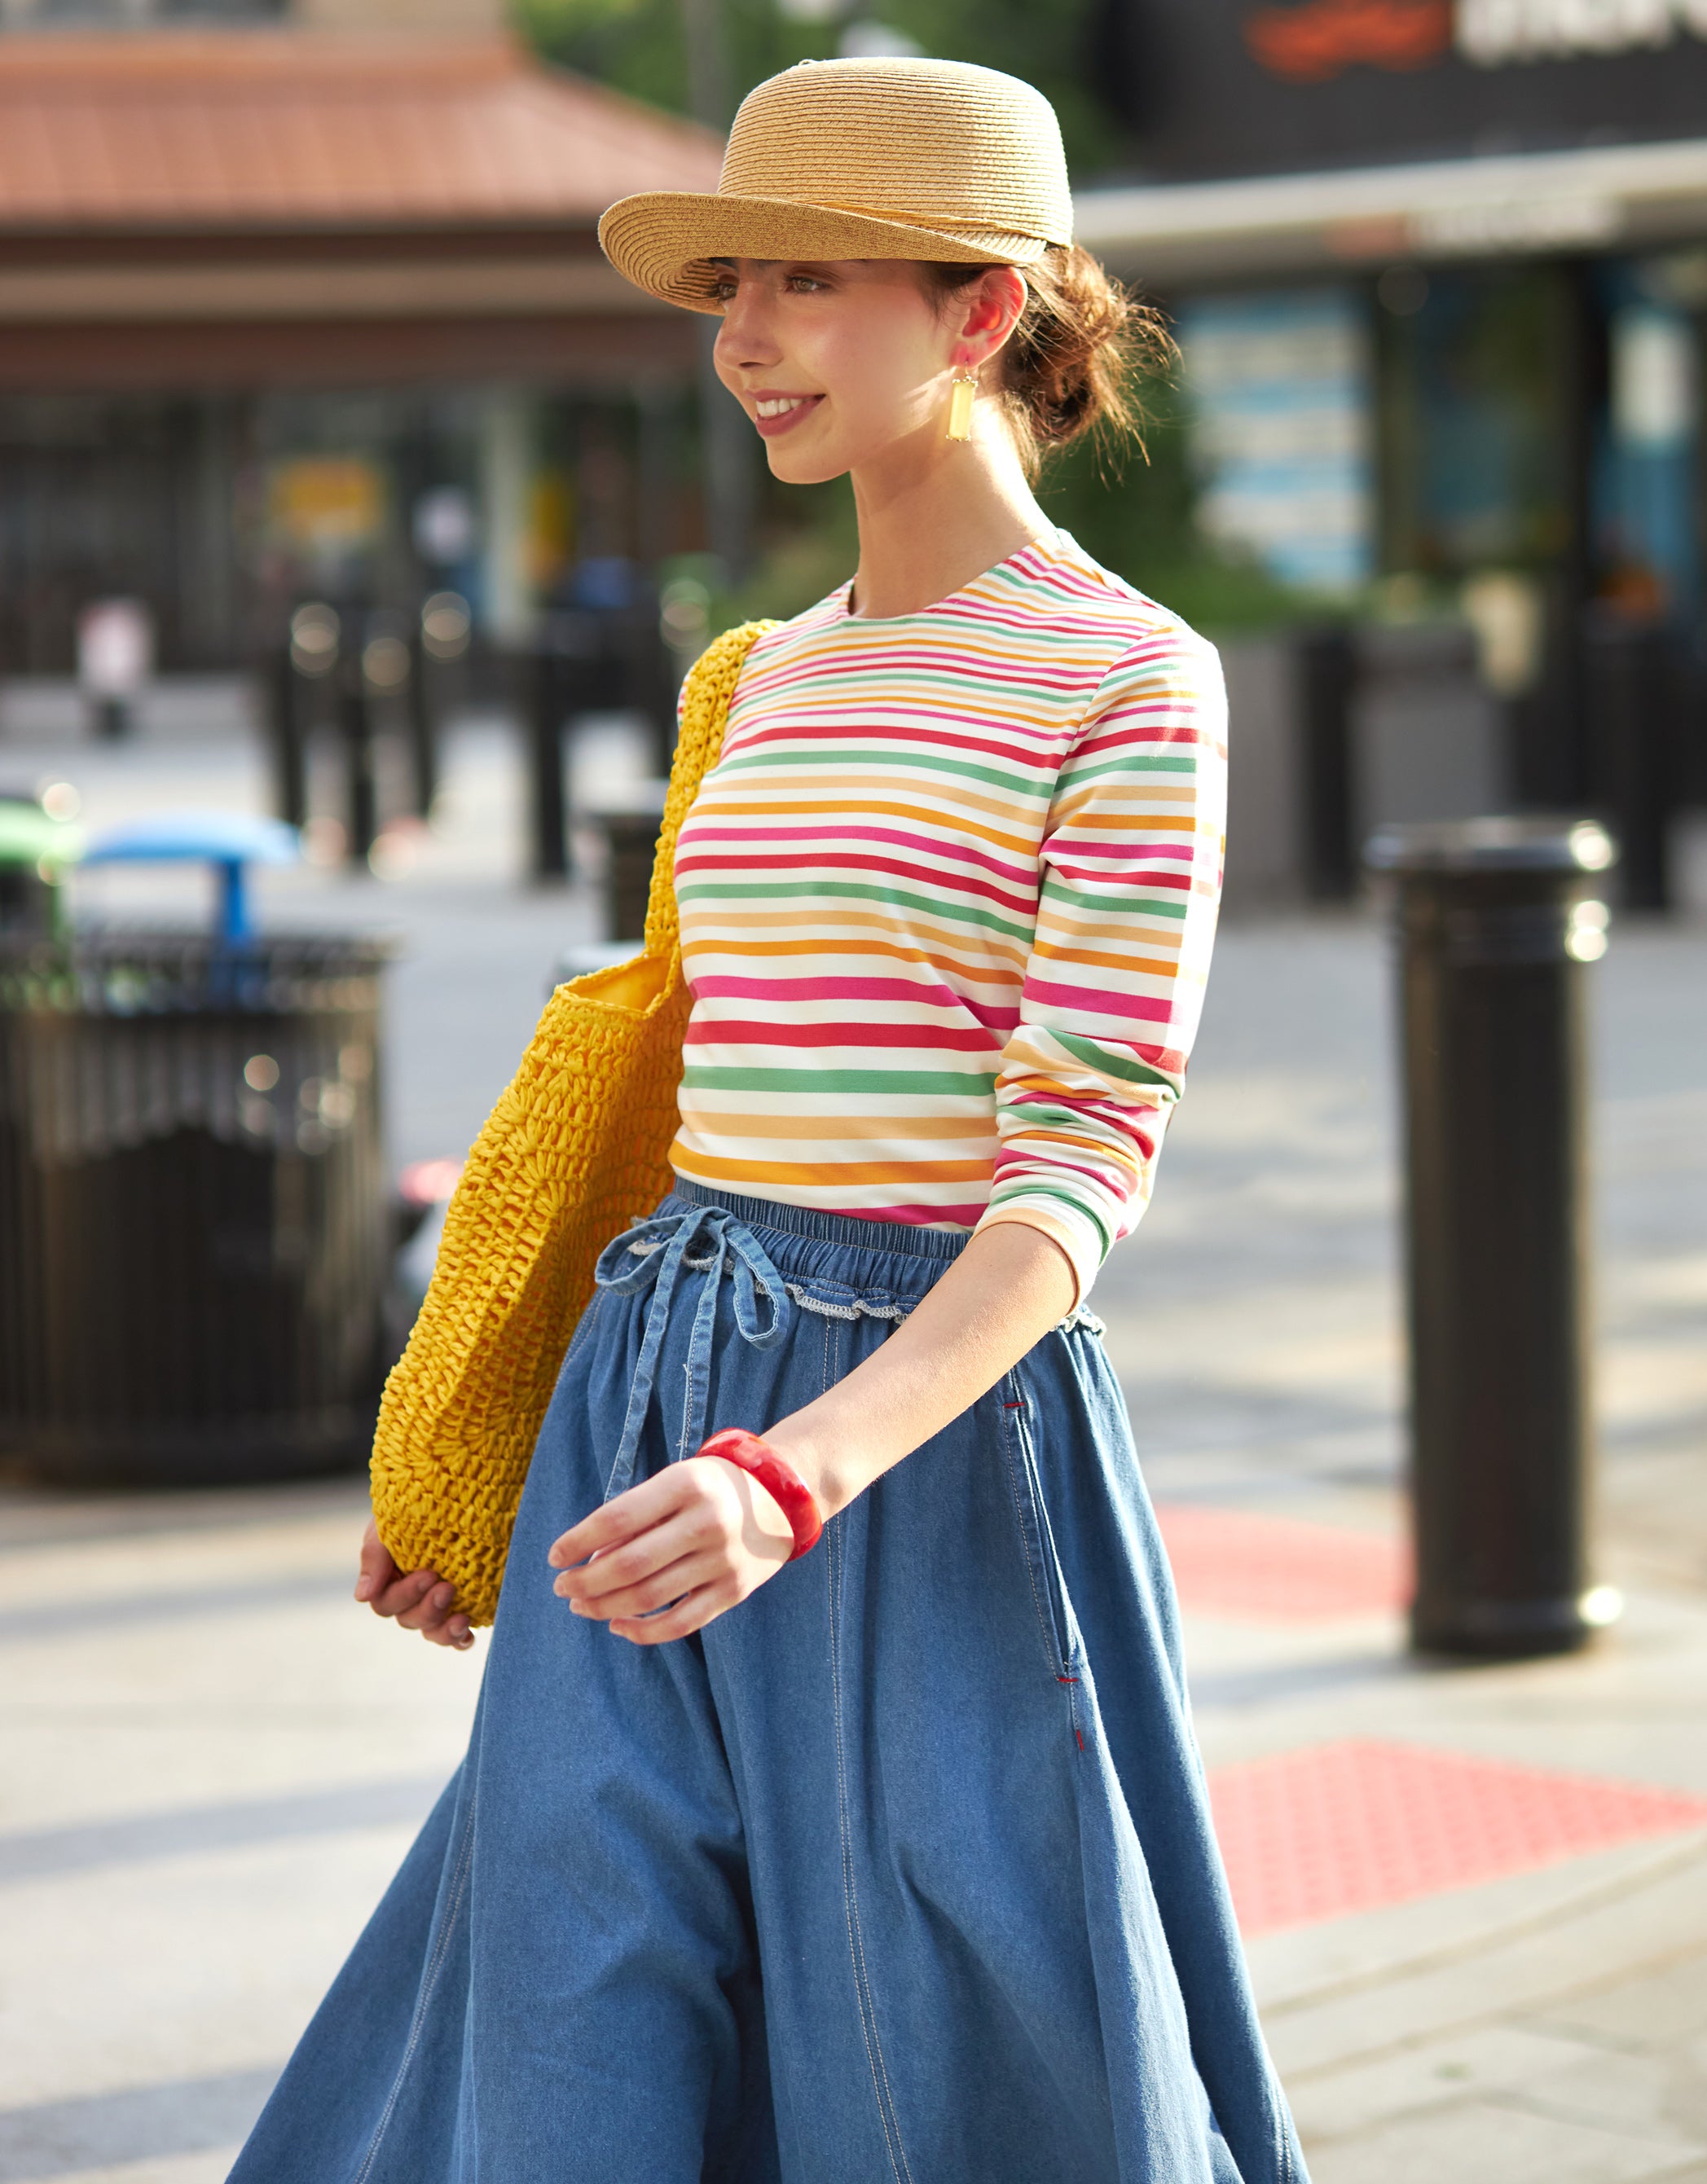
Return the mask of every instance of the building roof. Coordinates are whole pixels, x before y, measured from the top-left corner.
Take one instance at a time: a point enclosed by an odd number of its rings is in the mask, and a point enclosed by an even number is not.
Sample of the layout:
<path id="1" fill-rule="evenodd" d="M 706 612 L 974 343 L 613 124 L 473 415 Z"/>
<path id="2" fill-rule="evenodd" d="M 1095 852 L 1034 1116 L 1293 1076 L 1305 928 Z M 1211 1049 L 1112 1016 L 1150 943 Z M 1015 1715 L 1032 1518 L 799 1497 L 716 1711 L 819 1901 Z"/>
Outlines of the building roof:
<path id="1" fill-rule="evenodd" d="M 0 38 L 0 232 L 235 231 L 591 223 L 614 198 L 642 190 L 715 188 L 722 148 L 711 133 L 568 75 L 545 70 L 504 39 L 428 39 L 282 30 L 150 31 L 14 35 Z"/>
<path id="2" fill-rule="evenodd" d="M 1675 142 L 1593 146 L 1554 152 L 1489 154 L 1325 172 L 1088 190 L 1075 196 L 1076 237 L 1123 270 L 1158 286 L 1381 265 L 1398 259 L 1564 254 L 1698 241 L 1707 234 L 1707 136 Z"/>

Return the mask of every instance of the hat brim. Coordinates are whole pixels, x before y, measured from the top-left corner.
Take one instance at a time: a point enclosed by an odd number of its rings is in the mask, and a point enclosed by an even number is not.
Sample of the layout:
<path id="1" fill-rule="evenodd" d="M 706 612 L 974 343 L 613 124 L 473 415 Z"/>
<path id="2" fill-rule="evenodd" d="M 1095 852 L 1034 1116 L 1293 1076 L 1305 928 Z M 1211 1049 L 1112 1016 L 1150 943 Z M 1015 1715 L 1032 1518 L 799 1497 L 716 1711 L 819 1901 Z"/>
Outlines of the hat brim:
<path id="1" fill-rule="evenodd" d="M 1034 265 L 1051 246 L 1043 237 L 994 231 L 951 231 L 789 200 L 712 193 L 655 192 L 630 196 L 612 205 L 600 221 L 599 241 L 613 267 L 636 287 L 664 300 L 695 310 L 717 314 L 722 307 L 711 292 L 710 260 L 738 258 L 820 261 L 844 259 L 880 259 L 991 265 Z"/>

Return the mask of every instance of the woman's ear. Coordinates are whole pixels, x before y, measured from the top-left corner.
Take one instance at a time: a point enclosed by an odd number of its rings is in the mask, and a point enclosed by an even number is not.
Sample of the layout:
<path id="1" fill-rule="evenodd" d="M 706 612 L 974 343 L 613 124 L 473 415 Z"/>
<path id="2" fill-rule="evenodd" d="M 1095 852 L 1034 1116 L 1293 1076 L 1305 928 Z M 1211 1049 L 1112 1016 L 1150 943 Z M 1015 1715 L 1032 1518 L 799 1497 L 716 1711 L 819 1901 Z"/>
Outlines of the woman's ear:
<path id="1" fill-rule="evenodd" d="M 1013 266 L 998 266 L 989 269 L 975 285 L 963 292 L 964 316 L 959 331 L 969 365 L 981 364 L 996 353 L 1010 337 L 1025 308 L 1029 292 L 1022 274 Z"/>

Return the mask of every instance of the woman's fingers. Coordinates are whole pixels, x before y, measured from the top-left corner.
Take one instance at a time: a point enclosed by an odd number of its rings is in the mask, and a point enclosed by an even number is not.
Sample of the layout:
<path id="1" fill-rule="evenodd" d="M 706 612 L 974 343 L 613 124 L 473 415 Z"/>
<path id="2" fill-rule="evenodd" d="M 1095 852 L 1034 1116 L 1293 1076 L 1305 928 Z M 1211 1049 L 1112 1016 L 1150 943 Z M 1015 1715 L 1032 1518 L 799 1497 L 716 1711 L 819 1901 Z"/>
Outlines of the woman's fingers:
<path id="1" fill-rule="evenodd" d="M 376 1596 L 369 1602 L 375 1614 L 388 1618 L 399 1618 L 416 1609 L 441 1581 L 432 1569 L 421 1569 L 402 1576 Z"/>
<path id="2" fill-rule="evenodd" d="M 708 1512 L 678 1511 L 623 1543 L 599 1552 L 594 1560 L 565 1571 L 554 1580 L 554 1591 L 571 1602 L 598 1605 L 709 1546 L 715 1529 Z"/>
<path id="3" fill-rule="evenodd" d="M 421 1592 L 415 1602 L 398 1613 L 396 1618 L 401 1628 L 422 1631 L 436 1629 L 449 1620 L 455 1602 L 454 1588 L 447 1582 L 434 1580 Z M 432 1579 L 432 1572 L 422 1574 Z"/>
<path id="4" fill-rule="evenodd" d="M 561 1570 L 614 1549 L 664 1520 L 679 1506 L 683 1486 L 682 1466 L 672 1465 L 605 1503 L 560 1537 L 550 1549 L 547 1558 L 551 1566 Z"/>
<path id="5" fill-rule="evenodd" d="M 642 1580 L 610 1591 L 595 1598 L 573 1598 L 570 1603 L 574 1612 L 587 1618 L 612 1621 L 645 1616 L 670 1605 L 702 1585 L 716 1581 L 725 1571 L 716 1556 L 700 1551 L 683 1557 L 662 1567 Z"/>
<path id="6" fill-rule="evenodd" d="M 436 1584 L 416 1607 L 401 1613 L 397 1618 L 401 1627 L 416 1630 L 430 1641 L 460 1650 L 472 1644 L 472 1634 L 466 1616 L 455 1609 L 455 1590 L 448 1582 Z"/>
<path id="7" fill-rule="evenodd" d="M 650 1616 L 641 1620 L 612 1620 L 608 1627 L 612 1633 L 638 1645 L 655 1645 L 689 1636 L 738 1603 L 740 1591 L 733 1580 L 727 1580 L 700 1586 L 679 1600 L 664 1613 Z"/>
<path id="8" fill-rule="evenodd" d="M 379 1536 L 376 1522 L 370 1520 L 362 1539 L 354 1596 L 358 1602 L 371 1602 L 396 1584 L 402 1574 Z"/>

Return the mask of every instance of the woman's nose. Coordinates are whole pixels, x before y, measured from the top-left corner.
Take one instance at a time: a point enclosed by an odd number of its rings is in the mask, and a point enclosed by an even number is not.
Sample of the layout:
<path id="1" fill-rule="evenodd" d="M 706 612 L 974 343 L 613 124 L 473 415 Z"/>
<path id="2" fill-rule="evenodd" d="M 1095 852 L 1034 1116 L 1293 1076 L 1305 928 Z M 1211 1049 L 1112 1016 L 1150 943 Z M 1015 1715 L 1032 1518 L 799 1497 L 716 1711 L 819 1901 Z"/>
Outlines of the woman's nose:
<path id="1" fill-rule="evenodd" d="M 768 315 L 762 299 L 750 297 L 745 283 L 727 304 L 715 343 L 715 357 L 720 370 L 728 372 L 774 364 L 781 352 L 768 326 Z"/>

